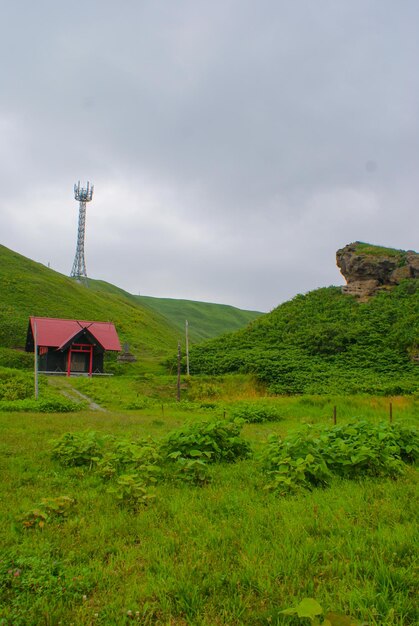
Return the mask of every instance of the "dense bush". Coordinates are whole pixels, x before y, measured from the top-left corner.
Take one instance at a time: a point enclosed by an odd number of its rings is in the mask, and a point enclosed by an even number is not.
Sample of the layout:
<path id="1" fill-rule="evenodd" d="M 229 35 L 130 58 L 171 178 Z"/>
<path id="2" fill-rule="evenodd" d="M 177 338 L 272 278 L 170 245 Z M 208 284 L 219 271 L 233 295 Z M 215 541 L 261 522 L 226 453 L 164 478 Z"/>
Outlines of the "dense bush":
<path id="1" fill-rule="evenodd" d="M 53 441 L 52 458 L 57 459 L 63 466 L 88 466 L 92 467 L 95 462 L 102 456 L 102 449 L 106 438 L 100 436 L 92 430 L 79 433 L 65 433 L 58 439 Z"/>
<path id="2" fill-rule="evenodd" d="M 209 463 L 220 462 L 233 462 L 241 458 L 247 458 L 250 454 L 250 447 L 247 441 L 240 437 L 241 426 L 237 423 L 219 420 L 214 422 L 204 422 L 194 423 L 172 432 L 166 437 L 161 446 L 161 450 L 164 455 L 175 460 L 179 458 L 190 459 L 201 459 Z"/>
<path id="3" fill-rule="evenodd" d="M 149 438 L 145 440 L 132 440 L 99 435 L 92 431 L 73 433 L 68 432 L 52 442 L 52 457 L 67 467 L 85 466 L 93 470 L 103 479 L 110 482 L 108 491 L 116 496 L 120 503 L 136 511 L 155 497 L 148 488 L 161 481 L 184 482 L 195 485 L 204 485 L 210 481 L 208 465 L 217 462 L 231 462 L 250 456 L 250 444 L 240 437 L 240 426 L 232 422 L 218 421 L 197 423 L 172 432 L 159 442 Z"/>
<path id="4" fill-rule="evenodd" d="M 271 404 L 265 403 L 251 403 L 241 402 L 232 407 L 231 412 L 233 419 L 241 419 L 248 423 L 258 423 L 270 421 L 278 421 L 282 419 L 279 408 Z"/>
<path id="5" fill-rule="evenodd" d="M 396 476 L 404 472 L 405 463 L 415 463 L 419 457 L 419 439 L 417 431 L 413 428 L 396 424 L 381 423 L 376 425 L 365 421 L 359 421 L 350 424 L 319 429 L 307 427 L 305 431 L 295 433 L 283 439 L 272 434 L 261 455 L 262 467 L 269 477 L 267 488 L 283 494 L 295 491 L 302 487 L 307 488 L 328 483 L 333 475 L 349 478 L 355 478 L 363 476 Z"/>
<path id="6" fill-rule="evenodd" d="M 66 413 L 79 411 L 86 407 L 86 403 L 77 403 L 59 396 L 55 397 L 51 396 L 51 397 L 42 398 L 37 400 L 28 398 L 22 400 L 6 401 L 0 401 L 0 411 L 11 412 L 29 412 L 52 413 Z"/>
<path id="7" fill-rule="evenodd" d="M 33 368 L 34 364 L 34 355 L 29 353 L 24 352 L 21 350 L 17 350 L 9 348 L 0 347 L 0 366 L 10 368 L 22 370 L 29 370 Z"/>
<path id="8" fill-rule="evenodd" d="M 39 399 L 34 399 L 34 382 L 32 374 L 14 369 L 0 367 L 0 410 L 10 412 L 23 412 L 27 411 L 51 413 L 54 412 L 61 413 L 77 411 L 85 407 L 87 403 L 76 403 L 60 395 L 56 394 L 51 390 L 47 390 L 47 382 L 44 377 L 40 377 L 38 382 L 39 392 Z"/>
<path id="9" fill-rule="evenodd" d="M 233 372 L 251 373 L 268 386 L 270 392 L 277 394 L 371 393 L 389 395 L 414 393 L 419 387 L 419 367 L 412 361 L 412 355 L 416 354 L 419 332 L 419 280 L 407 280 L 390 291 L 381 292 L 365 303 L 359 303 L 353 297 L 342 294 L 339 288 L 333 287 L 316 290 L 305 295 L 299 295 L 251 323 L 246 329 L 191 347 L 190 360 L 196 373 L 218 375 Z"/>
<path id="10" fill-rule="evenodd" d="M 34 386 L 33 377 L 28 373 L 12 369 L 0 367 L 0 401 L 9 401 L 22 400 L 33 396 L 34 392 Z"/>

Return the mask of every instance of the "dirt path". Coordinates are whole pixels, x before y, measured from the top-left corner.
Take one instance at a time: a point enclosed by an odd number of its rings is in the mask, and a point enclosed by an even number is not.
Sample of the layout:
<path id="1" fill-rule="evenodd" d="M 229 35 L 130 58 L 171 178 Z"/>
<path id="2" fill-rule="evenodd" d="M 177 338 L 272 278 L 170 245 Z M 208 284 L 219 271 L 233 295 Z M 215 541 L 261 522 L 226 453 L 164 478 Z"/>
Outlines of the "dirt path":
<path id="1" fill-rule="evenodd" d="M 105 408 L 102 407 L 86 395 L 72 387 L 67 380 L 60 377 L 48 377 L 48 384 L 55 388 L 63 395 L 72 401 L 78 403 L 82 401 L 87 401 L 89 409 L 97 411 L 107 412 Z"/>

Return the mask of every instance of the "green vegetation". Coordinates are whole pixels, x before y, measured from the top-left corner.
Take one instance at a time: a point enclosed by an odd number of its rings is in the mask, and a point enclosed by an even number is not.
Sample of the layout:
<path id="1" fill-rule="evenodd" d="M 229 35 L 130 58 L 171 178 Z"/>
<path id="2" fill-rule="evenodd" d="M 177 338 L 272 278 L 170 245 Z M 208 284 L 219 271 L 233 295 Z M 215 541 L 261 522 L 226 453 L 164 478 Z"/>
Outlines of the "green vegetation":
<path id="1" fill-rule="evenodd" d="M 166 404 L 164 419 L 157 403 L 139 411 L 80 412 L 66 415 L 16 414 L 0 413 L 1 443 L 0 468 L 3 478 L 0 488 L 0 623 L 31 626 L 43 623 L 104 624 L 189 624 L 209 626 L 216 624 L 301 624 L 322 614 L 332 624 L 367 623 L 371 626 L 412 626 L 417 623 L 414 539 L 416 530 L 416 471 L 404 461 L 412 461 L 412 421 L 418 412 L 418 398 L 393 398 L 395 424 L 381 424 L 389 403 L 382 398 L 333 398 L 339 406 L 337 427 L 331 427 L 330 398 L 304 397 L 253 400 L 255 406 L 279 406 L 282 420 L 243 425 L 241 434 L 237 423 L 219 420 L 219 406 L 191 413 L 180 406 Z M 309 490 L 292 489 L 293 496 L 270 486 L 281 473 L 281 462 L 274 458 L 306 460 L 316 438 L 322 441 L 327 481 L 309 481 Z M 342 415 L 350 412 L 369 419 L 350 424 Z M 244 404 L 242 400 L 230 404 L 228 415 Z M 317 424 L 310 429 L 301 428 L 302 420 Z M 353 468 L 355 473 L 346 479 L 346 468 Z M 398 471 L 386 471 L 394 460 Z M 121 388 L 125 379 L 113 379 Z M 293 467 L 290 476 L 300 472 Z"/>
<path id="2" fill-rule="evenodd" d="M 418 388 L 419 368 L 411 358 L 418 351 L 419 337 L 419 280 L 407 280 L 390 291 L 380 293 L 366 303 L 359 304 L 354 298 L 342 294 L 340 289 L 333 287 L 320 289 L 304 295 L 299 295 L 252 323 L 247 328 L 192 347 L 190 359 L 192 372 L 216 375 L 235 372 L 248 372 L 267 385 L 272 393 L 283 394 L 314 393 L 320 394 L 341 393 L 369 393 L 393 395 L 415 392 Z"/>
<path id="3" fill-rule="evenodd" d="M 230 332 L 246 326 L 250 322 L 263 314 L 256 311 L 244 310 L 228 305 L 169 298 L 161 298 L 131 294 L 107 282 L 89 279 L 89 285 L 95 291 L 112 294 L 123 298 L 159 314 L 175 328 L 182 340 L 185 334 L 185 320 L 189 321 L 189 338 L 192 343 L 197 343 L 203 340 L 215 337 L 226 332 Z"/>
<path id="4" fill-rule="evenodd" d="M 170 322 L 163 317 L 166 300 L 141 305 L 138 298 L 102 281 L 90 281 L 89 289 L 0 247 L 0 277 L 3 297 L 0 307 L 0 513 L 0 625 L 33 626 L 64 623 L 78 625 L 151 624 L 186 626 L 247 625 L 406 626 L 417 624 L 415 555 L 418 436 L 415 427 L 419 413 L 418 373 L 419 281 L 408 281 L 362 305 L 333 287 L 297 297 L 251 323 L 247 328 L 195 346 L 191 352 L 191 376 L 181 376 L 181 401 L 176 401 L 176 376 L 161 369 L 161 360 L 172 354 L 186 316 L 193 325 L 211 333 L 227 327 L 227 308 L 208 312 L 212 322 L 198 325 L 202 309 L 189 302 L 187 316 L 183 303 L 170 302 Z M 106 368 L 122 375 L 106 378 L 40 378 L 40 399 L 33 400 L 32 357 L 12 348 L 24 343 L 29 314 L 112 320 L 140 361 L 125 368 L 110 354 Z"/>
<path id="5" fill-rule="evenodd" d="M 243 310 L 228 305 L 164 298 L 157 298 L 146 296 L 135 296 L 139 303 L 161 314 L 173 323 L 180 333 L 185 333 L 185 319 L 189 324 L 189 336 L 192 343 L 197 343 L 203 340 L 215 337 L 224 333 L 234 331 L 245 326 L 250 322 L 260 316 L 261 312 Z"/>
<path id="6" fill-rule="evenodd" d="M 363 242 L 356 242 L 356 250 L 361 254 L 373 256 L 378 256 L 397 257 L 404 258 L 406 251 L 397 249 L 379 246 Z"/>
<path id="7" fill-rule="evenodd" d="M 0 278 L 2 294 L 0 305 L 0 345 L 6 348 L 25 347 L 28 319 L 30 315 L 111 321 L 115 323 L 121 342 L 129 342 L 132 350 L 141 358 L 140 369 L 146 363 L 150 369 L 170 350 L 174 350 L 178 339 L 175 329 L 158 314 L 139 306 L 123 296 L 97 292 L 92 288 L 86 288 L 75 281 L 7 249 L 0 245 Z"/>
<path id="8" fill-rule="evenodd" d="M 19 412 L 25 411 L 56 412 L 63 413 L 75 411 L 85 408 L 85 404 L 81 403 L 76 403 L 63 396 L 54 389 L 47 386 L 47 381 L 44 377 L 40 377 L 38 386 L 40 395 L 38 399 L 34 400 L 34 383 L 33 376 L 27 372 L 23 372 L 18 370 L 0 367 L 0 411 Z"/>
<path id="9" fill-rule="evenodd" d="M 270 481 L 267 488 L 278 491 L 281 495 L 294 492 L 301 488 L 311 488 L 315 486 L 329 484 L 334 474 L 346 478 L 358 478 L 368 476 L 389 476 L 396 477 L 405 471 L 405 463 L 416 463 L 419 457 L 419 438 L 416 430 L 403 426 L 384 423 L 372 424 L 366 421 L 358 421 L 353 423 L 315 430 L 308 426 L 305 432 L 298 432 L 283 439 L 272 434 L 266 448 L 262 453 L 264 466 Z"/>
<path id="10" fill-rule="evenodd" d="M 183 301 L 162 301 L 132 295 L 119 288 L 102 281 L 89 280 L 89 288 L 38 263 L 32 261 L 0 245 L 0 278 L 1 290 L 0 313 L 0 365 L 22 368 L 31 368 L 31 356 L 21 352 L 25 344 L 29 315 L 85 319 L 101 321 L 112 321 L 116 326 L 122 345 L 127 342 L 138 359 L 137 363 L 120 365 L 116 364 L 116 355 L 108 354 L 105 366 L 108 372 L 118 373 L 161 372 L 160 362 L 176 348 L 178 339 L 184 340 L 184 329 L 179 318 L 184 312 L 189 314 L 191 326 L 191 339 L 196 342 L 202 337 L 209 337 L 244 325 L 258 314 L 221 305 Z"/>

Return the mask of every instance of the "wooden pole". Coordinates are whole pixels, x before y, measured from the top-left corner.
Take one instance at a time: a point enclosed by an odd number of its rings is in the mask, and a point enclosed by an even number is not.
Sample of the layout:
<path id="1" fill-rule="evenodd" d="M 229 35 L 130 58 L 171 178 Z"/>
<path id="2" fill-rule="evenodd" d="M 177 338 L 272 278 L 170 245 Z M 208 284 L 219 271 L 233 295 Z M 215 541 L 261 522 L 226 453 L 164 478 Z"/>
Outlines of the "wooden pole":
<path id="1" fill-rule="evenodd" d="M 189 325 L 188 324 L 188 320 L 186 320 L 185 324 L 186 344 L 186 358 L 187 372 L 187 376 L 191 375 L 190 374 L 189 365 L 189 336 L 188 329 Z"/>
<path id="2" fill-rule="evenodd" d="M 338 407 L 334 406 L 333 411 L 333 422 L 335 426 L 337 422 L 337 408 Z"/>
<path id="3" fill-rule="evenodd" d="M 177 368 L 177 400 L 179 403 L 180 399 L 180 383 L 181 363 L 181 345 L 179 340 L 178 345 Z"/>
<path id="4" fill-rule="evenodd" d="M 393 407 L 392 402 L 390 402 L 389 407 L 389 418 L 391 424 L 393 421 Z"/>
<path id="5" fill-rule="evenodd" d="M 38 354 L 37 331 L 37 327 L 36 320 L 34 320 L 34 330 L 33 328 L 34 336 L 34 391 L 35 399 L 38 399 L 39 394 L 38 377 Z"/>

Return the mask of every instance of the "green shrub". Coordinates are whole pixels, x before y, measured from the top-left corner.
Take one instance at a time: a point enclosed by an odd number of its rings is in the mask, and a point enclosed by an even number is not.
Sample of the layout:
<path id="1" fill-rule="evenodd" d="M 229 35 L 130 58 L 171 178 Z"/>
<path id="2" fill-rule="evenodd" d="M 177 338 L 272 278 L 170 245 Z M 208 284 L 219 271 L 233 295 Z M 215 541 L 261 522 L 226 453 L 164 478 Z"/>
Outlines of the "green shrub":
<path id="1" fill-rule="evenodd" d="M 119 440 L 115 439 L 108 439 L 109 448 L 97 462 L 97 466 L 96 470 L 101 477 L 105 479 L 109 479 L 118 474 L 130 472 L 140 472 L 143 481 L 148 484 L 155 482 L 161 472 L 160 467 L 162 459 L 156 442 L 150 438 L 145 440 L 131 441 L 124 439 Z"/>
<path id="2" fill-rule="evenodd" d="M 106 437 L 100 437 L 93 431 L 87 431 L 79 433 L 65 433 L 58 439 L 53 441 L 52 458 L 57 459 L 63 466 L 87 466 L 92 467 L 102 456 L 102 450 Z"/>
<path id="3" fill-rule="evenodd" d="M 384 423 L 374 425 L 365 421 L 358 421 L 347 425 L 330 427 L 317 430 L 307 425 L 305 431 L 295 433 L 283 439 L 275 435 L 270 437 L 260 457 L 263 469 L 270 479 L 267 488 L 282 494 L 295 491 L 301 487 L 308 488 L 315 486 L 328 484 L 333 475 L 351 479 L 366 476 L 388 476 L 395 477 L 403 473 L 406 462 L 415 462 L 418 457 L 418 434 L 414 428 Z"/>
<path id="4" fill-rule="evenodd" d="M 87 403 L 77 403 L 62 397 L 50 397 L 48 398 L 42 398 L 38 400 L 28 398 L 23 400 L 7 401 L 0 401 L 0 411 L 11 412 L 30 412 L 53 413 L 65 413 L 79 411 L 86 407 Z"/>
<path id="5" fill-rule="evenodd" d="M 126 403 L 124 408 L 128 410 L 141 410 L 150 407 L 152 403 L 148 398 L 144 397 L 137 397 L 136 399 L 130 402 Z"/>
<path id="6" fill-rule="evenodd" d="M 249 443 L 240 437 L 241 426 L 237 423 L 219 420 L 214 422 L 200 422 L 186 426 L 169 434 L 162 443 L 161 452 L 167 457 L 175 460 L 180 458 L 189 459 L 200 459 L 210 463 L 221 462 L 234 462 L 239 459 L 249 457 L 251 452 Z"/>
<path id="7" fill-rule="evenodd" d="M 0 366 L 10 368 L 21 370 L 31 370 L 34 366 L 34 355 L 30 353 L 24 352 L 21 350 L 17 350 L 9 348 L 0 347 Z"/>
<path id="8" fill-rule="evenodd" d="M 167 478 L 176 481 L 186 482 L 190 484 L 202 486 L 210 482 L 211 478 L 209 474 L 208 466 L 205 458 L 191 458 L 177 457 L 175 459 L 175 463 L 170 466 L 170 473 L 167 474 Z"/>
<path id="9" fill-rule="evenodd" d="M 302 394 L 359 394 L 394 395 L 415 393 L 419 387 L 419 370 L 411 358 L 416 354 L 419 329 L 419 279 L 405 280 L 392 290 L 379 293 L 365 303 L 359 303 L 352 297 L 343 294 L 338 287 L 323 288 L 296 297 L 257 319 L 244 329 L 191 347 L 191 361 L 194 365 L 194 373 L 204 375 L 223 375 L 228 372 L 253 374 L 258 381 L 267 386 L 269 393 L 281 395 Z"/>
<path id="10" fill-rule="evenodd" d="M 148 487 L 137 474 L 131 474 L 129 475 L 121 475 L 116 482 L 116 486 L 113 486 L 108 489 L 108 492 L 113 494 L 119 501 L 121 505 L 134 512 L 136 512 L 143 507 L 148 505 L 155 497 L 155 495 L 149 491 Z"/>
<path id="11" fill-rule="evenodd" d="M 46 523 L 56 518 L 66 518 L 70 512 L 74 507 L 76 503 L 74 499 L 67 496 L 61 496 L 54 498 L 43 498 L 39 504 L 34 508 L 25 513 L 20 519 L 20 521 L 25 529 L 43 528 Z"/>
<path id="12" fill-rule="evenodd" d="M 260 423 L 270 421 L 278 421 L 282 419 L 279 408 L 271 404 L 254 403 L 241 403 L 232 407 L 231 412 L 233 419 L 241 419 L 248 423 Z"/>
<path id="13" fill-rule="evenodd" d="M 28 373 L 6 368 L 0 367 L 0 401 L 12 401 L 25 399 L 34 395 L 34 388 L 33 377 Z"/>

